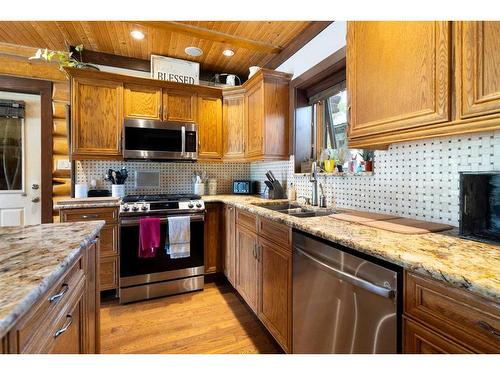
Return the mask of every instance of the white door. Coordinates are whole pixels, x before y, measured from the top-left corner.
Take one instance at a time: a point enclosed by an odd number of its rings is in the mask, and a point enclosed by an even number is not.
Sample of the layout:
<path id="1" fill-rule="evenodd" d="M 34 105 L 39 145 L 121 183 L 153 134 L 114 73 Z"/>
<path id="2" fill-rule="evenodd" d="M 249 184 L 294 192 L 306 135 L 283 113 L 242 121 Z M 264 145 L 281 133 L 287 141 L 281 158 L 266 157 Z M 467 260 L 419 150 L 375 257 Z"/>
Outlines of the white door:
<path id="1" fill-rule="evenodd" d="M 0 116 L 0 226 L 7 226 L 41 224 L 41 188 L 40 184 L 41 180 L 40 164 L 41 156 L 40 141 L 41 133 L 41 109 L 40 96 L 28 94 L 6 92 L 0 91 L 0 99 L 24 101 L 25 105 L 25 119 L 8 118 Z"/>

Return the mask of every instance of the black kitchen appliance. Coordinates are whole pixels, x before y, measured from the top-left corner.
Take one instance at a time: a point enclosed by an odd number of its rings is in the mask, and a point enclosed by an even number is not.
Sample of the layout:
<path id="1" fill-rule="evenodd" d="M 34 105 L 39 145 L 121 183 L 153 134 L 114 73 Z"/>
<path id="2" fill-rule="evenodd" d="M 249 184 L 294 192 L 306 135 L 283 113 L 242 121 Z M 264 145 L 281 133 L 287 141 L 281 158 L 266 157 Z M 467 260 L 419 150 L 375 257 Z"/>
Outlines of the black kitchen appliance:
<path id="1" fill-rule="evenodd" d="M 204 285 L 204 228 L 205 208 L 204 203 L 199 196 L 186 194 L 176 195 L 159 194 L 161 195 L 129 195 L 123 198 L 120 208 L 120 303 L 125 303 L 203 289 Z M 190 216 L 190 257 L 172 259 L 164 250 L 169 216 Z M 160 247 L 154 258 L 142 258 L 138 256 L 139 237 L 139 222 L 141 217 L 160 217 Z"/>
<path id="2" fill-rule="evenodd" d="M 232 192 L 233 194 L 237 194 L 248 195 L 255 194 L 257 191 L 256 181 L 246 180 L 234 180 L 232 184 Z"/>
<path id="3" fill-rule="evenodd" d="M 128 159 L 163 160 L 184 161 L 196 161 L 198 154 L 198 144 L 197 125 L 193 123 L 169 122 L 155 120 L 133 119 L 125 119 L 124 124 L 123 149 L 123 158 Z"/>
<path id="4" fill-rule="evenodd" d="M 487 242 L 500 243 L 500 172 L 465 172 L 460 174 L 460 223 L 459 227 L 460 235 L 464 237 Z"/>

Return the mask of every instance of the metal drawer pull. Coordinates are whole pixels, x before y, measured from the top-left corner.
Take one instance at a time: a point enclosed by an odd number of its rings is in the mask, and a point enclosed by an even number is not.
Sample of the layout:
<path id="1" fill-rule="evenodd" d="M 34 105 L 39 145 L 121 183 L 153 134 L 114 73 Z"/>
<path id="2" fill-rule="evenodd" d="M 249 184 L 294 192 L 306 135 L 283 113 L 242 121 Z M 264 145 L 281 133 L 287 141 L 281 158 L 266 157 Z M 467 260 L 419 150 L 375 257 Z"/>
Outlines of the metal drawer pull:
<path id="1" fill-rule="evenodd" d="M 60 292 L 50 297 L 49 300 L 50 303 L 54 302 L 58 302 L 64 295 L 69 289 L 69 285 L 65 283 L 63 284 Z"/>
<path id="2" fill-rule="evenodd" d="M 500 339 L 500 332 L 498 331 L 488 323 L 484 321 L 480 321 L 477 323 L 479 327 L 485 330 L 492 335 L 498 339 Z"/>
<path id="3" fill-rule="evenodd" d="M 390 289 L 385 288 L 371 283 L 365 280 L 358 277 L 335 268 L 334 268 L 295 246 L 294 249 L 301 255 L 306 257 L 327 269 L 336 275 L 336 277 L 353 285 L 357 286 L 375 294 L 379 295 L 383 297 L 391 299 L 395 297 L 395 291 Z"/>
<path id="4" fill-rule="evenodd" d="M 95 218 L 98 218 L 98 214 L 85 214 L 81 216 L 83 219 Z"/>
<path id="5" fill-rule="evenodd" d="M 70 314 L 66 315 L 67 321 L 65 325 L 60 329 L 55 332 L 54 337 L 55 338 L 56 338 L 68 330 L 71 325 L 73 321 L 72 316 L 73 315 Z"/>

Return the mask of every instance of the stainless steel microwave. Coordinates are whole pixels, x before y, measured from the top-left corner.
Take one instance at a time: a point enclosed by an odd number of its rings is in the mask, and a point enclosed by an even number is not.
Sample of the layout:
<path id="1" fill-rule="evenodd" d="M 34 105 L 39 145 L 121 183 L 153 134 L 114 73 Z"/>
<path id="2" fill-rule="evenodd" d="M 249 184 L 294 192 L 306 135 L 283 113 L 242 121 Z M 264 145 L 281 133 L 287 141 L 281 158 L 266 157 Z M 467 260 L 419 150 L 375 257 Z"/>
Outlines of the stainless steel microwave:
<path id="1" fill-rule="evenodd" d="M 198 142 L 197 125 L 193 123 L 167 122 L 163 121 L 138 119 L 125 119 L 124 124 L 122 149 L 124 159 L 131 159 L 166 160 L 195 161 L 198 155 Z"/>

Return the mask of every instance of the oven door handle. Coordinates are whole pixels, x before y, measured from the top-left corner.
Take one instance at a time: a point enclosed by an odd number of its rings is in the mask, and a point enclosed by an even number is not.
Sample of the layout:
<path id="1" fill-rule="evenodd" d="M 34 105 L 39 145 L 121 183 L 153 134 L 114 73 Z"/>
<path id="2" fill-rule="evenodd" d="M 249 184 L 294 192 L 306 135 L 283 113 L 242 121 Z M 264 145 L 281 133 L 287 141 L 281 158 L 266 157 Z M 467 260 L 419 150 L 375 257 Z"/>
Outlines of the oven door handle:
<path id="1" fill-rule="evenodd" d="M 135 226 L 139 225 L 140 219 L 141 218 L 122 218 L 120 221 L 120 225 L 123 226 Z M 190 217 L 192 222 L 203 222 L 204 220 L 204 215 L 191 215 Z M 163 217 L 165 218 L 160 218 L 160 223 L 164 223 L 168 222 L 168 217 Z"/>

